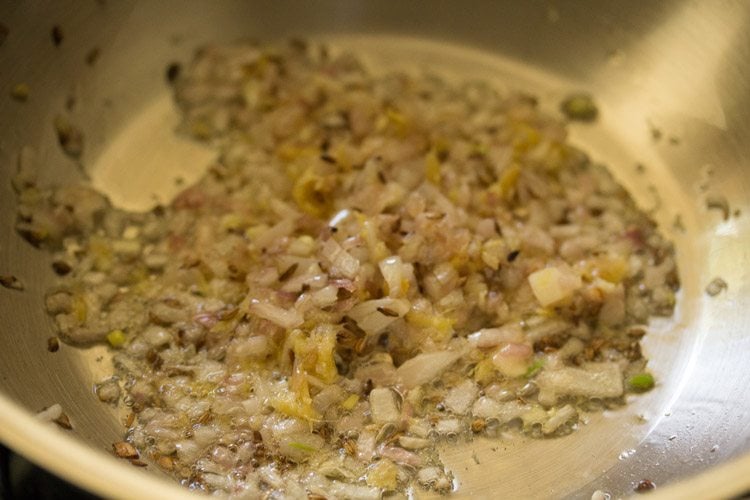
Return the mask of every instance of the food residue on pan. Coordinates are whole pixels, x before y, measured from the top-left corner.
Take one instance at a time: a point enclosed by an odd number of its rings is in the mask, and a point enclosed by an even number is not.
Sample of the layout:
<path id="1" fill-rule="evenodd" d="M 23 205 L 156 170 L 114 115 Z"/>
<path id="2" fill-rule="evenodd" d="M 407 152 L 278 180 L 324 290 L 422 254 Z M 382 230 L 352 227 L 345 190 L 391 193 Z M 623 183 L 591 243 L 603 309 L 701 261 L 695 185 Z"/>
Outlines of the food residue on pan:
<path id="1" fill-rule="evenodd" d="M 116 456 L 120 458 L 133 459 L 139 459 L 139 454 L 135 447 L 131 443 L 123 441 L 113 443 L 113 450 Z"/>
<path id="2" fill-rule="evenodd" d="M 244 43 L 204 46 L 188 66 L 170 65 L 166 73 L 183 116 L 182 132 L 216 147 L 221 155 L 201 181 L 185 188 L 172 204 L 143 214 L 119 210 L 86 184 L 44 189 L 33 178 L 33 153 L 22 153 L 14 186 L 19 194 L 18 230 L 34 244 L 53 250 L 60 283 L 46 295 L 46 306 L 63 338 L 74 344 L 105 343 L 114 351 L 115 374 L 95 386 L 96 396 L 107 404 L 121 403 L 130 410 L 125 440 L 114 445 L 115 454 L 139 464 L 145 456 L 192 489 L 236 494 L 373 498 L 415 486 L 443 493 L 453 490 L 453 473 L 442 464 L 436 446 L 512 431 L 543 439 L 572 433 L 587 414 L 623 405 L 626 394 L 649 390 L 656 384 L 638 343 L 651 316 L 671 316 L 679 284 L 672 246 L 605 169 L 566 141 L 565 125 L 539 111 L 536 99 L 521 93 L 501 94 L 485 82 L 450 83 L 433 74 L 370 74 L 355 56 L 299 42 L 269 47 Z M 569 119 L 594 120 L 598 108 L 582 93 L 562 106 Z M 82 135 L 68 121 L 57 120 L 60 143 L 73 158 L 81 155 Z"/>
<path id="3" fill-rule="evenodd" d="M 66 117 L 62 115 L 55 116 L 53 124 L 58 138 L 58 142 L 65 154 L 74 159 L 79 159 L 83 152 L 84 138 L 83 132 Z"/>
<path id="4" fill-rule="evenodd" d="M 54 423 L 59 427 L 65 430 L 72 430 L 73 426 L 67 414 L 63 410 L 60 404 L 53 404 L 37 413 L 36 417 L 40 420 Z"/>
<path id="5" fill-rule="evenodd" d="M 88 51 L 85 56 L 85 61 L 88 66 L 94 66 L 98 60 L 100 55 L 100 50 L 98 47 L 94 47 Z"/>
<path id="6" fill-rule="evenodd" d="M 25 288 L 22 282 L 16 276 L 10 275 L 0 275 L 0 285 L 8 289 L 16 290 L 21 291 Z"/>
<path id="7" fill-rule="evenodd" d="M 649 121 L 647 121 L 648 126 L 650 131 L 651 137 L 653 141 L 658 142 L 662 138 L 663 134 L 662 130 Z"/>
<path id="8" fill-rule="evenodd" d="M 63 258 L 55 258 L 52 262 L 51 266 L 56 274 L 63 276 L 67 274 L 72 271 L 72 267 L 69 262 L 68 262 Z"/>
<path id="9" fill-rule="evenodd" d="M 47 338 L 47 350 L 52 353 L 59 351 L 60 345 L 58 337 L 54 336 Z"/>
<path id="10" fill-rule="evenodd" d="M 24 102 L 28 100 L 30 92 L 30 89 L 27 83 L 18 83 L 11 88 L 10 93 L 11 97 L 15 100 L 20 102 Z"/>
<path id="11" fill-rule="evenodd" d="M 729 203 L 727 199 L 724 195 L 718 194 L 711 194 L 706 196 L 705 201 L 707 209 L 712 210 L 718 210 L 722 215 L 722 219 L 726 222 L 729 218 L 731 213 Z"/>
<path id="12" fill-rule="evenodd" d="M 598 115 L 598 108 L 590 95 L 581 93 L 582 94 L 574 94 L 565 99 L 561 104 L 561 110 L 568 119 L 589 122 L 595 120 Z"/>
<path id="13" fill-rule="evenodd" d="M 100 401 L 107 403 L 116 404 L 120 401 L 121 391 L 118 377 L 111 377 L 94 386 L 94 391 Z"/>
<path id="14" fill-rule="evenodd" d="M 637 493 L 645 493 L 655 489 L 657 485 L 652 481 L 648 479 L 644 479 L 635 484 L 634 491 Z"/>
<path id="15" fill-rule="evenodd" d="M 181 72 L 181 64 L 174 62 L 176 63 L 170 63 L 167 67 L 165 74 L 167 81 L 171 84 L 175 82 L 179 76 Z"/>
<path id="16" fill-rule="evenodd" d="M 146 467 L 148 464 L 142 461 L 138 450 L 131 444 L 125 441 L 120 441 L 113 443 L 112 448 L 115 455 L 119 458 L 127 459 L 132 465 L 139 467 Z"/>
<path id="17" fill-rule="evenodd" d="M 62 28 L 58 25 L 54 25 L 51 29 L 50 34 L 54 47 L 59 47 L 62 43 L 64 39 L 64 34 Z"/>
<path id="18" fill-rule="evenodd" d="M 5 24 L 1 23 L 0 24 L 0 46 L 2 46 L 7 38 L 9 33 L 9 29 L 8 28 Z"/>
<path id="19" fill-rule="evenodd" d="M 722 291 L 727 290 L 728 286 L 725 280 L 720 277 L 716 277 L 710 281 L 705 290 L 708 295 L 712 297 L 719 295 Z"/>

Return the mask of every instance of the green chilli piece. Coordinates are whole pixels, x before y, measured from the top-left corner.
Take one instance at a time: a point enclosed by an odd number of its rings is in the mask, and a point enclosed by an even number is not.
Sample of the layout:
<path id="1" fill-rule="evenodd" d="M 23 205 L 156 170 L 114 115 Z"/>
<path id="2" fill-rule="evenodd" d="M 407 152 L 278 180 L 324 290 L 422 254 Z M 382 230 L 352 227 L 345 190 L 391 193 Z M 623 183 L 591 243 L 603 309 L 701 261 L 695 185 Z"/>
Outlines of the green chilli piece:
<path id="1" fill-rule="evenodd" d="M 542 369 L 544 365 L 544 361 L 541 359 L 536 359 L 528 368 L 524 376 L 527 378 L 531 378 L 535 376 Z"/>
<path id="2" fill-rule="evenodd" d="M 317 448 L 314 447 L 304 443 L 298 442 L 290 442 L 289 445 L 290 447 L 306 452 L 311 453 L 317 451 Z"/>
<path id="3" fill-rule="evenodd" d="M 124 332 L 119 329 L 115 329 L 117 330 L 113 330 L 107 334 L 106 339 L 110 345 L 112 347 L 117 349 L 122 347 L 125 345 L 127 338 Z"/>
<path id="4" fill-rule="evenodd" d="M 592 121 L 596 119 L 598 115 L 598 108 L 590 95 L 581 93 L 572 95 L 565 99 L 561 104 L 561 110 L 570 120 L 587 121 Z"/>
<path id="5" fill-rule="evenodd" d="M 647 391 L 653 388 L 655 384 L 655 380 L 653 376 L 649 373 L 641 373 L 634 375 L 628 379 L 628 384 L 632 390 L 639 392 Z"/>

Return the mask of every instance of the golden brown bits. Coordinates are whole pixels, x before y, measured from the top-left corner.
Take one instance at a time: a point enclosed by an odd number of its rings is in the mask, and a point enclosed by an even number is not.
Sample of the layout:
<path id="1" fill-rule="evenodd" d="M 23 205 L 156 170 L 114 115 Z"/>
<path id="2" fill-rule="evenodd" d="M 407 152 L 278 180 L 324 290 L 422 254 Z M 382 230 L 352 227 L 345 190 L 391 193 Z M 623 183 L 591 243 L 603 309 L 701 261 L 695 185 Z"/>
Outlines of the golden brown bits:
<path id="1" fill-rule="evenodd" d="M 63 260 L 56 260 L 52 262 L 52 267 L 56 274 L 62 276 L 67 274 L 71 272 L 72 268 L 70 264 Z"/>
<path id="2" fill-rule="evenodd" d="M 626 332 L 628 336 L 635 339 L 639 339 L 643 337 L 647 333 L 645 327 L 638 325 L 634 325 L 627 328 Z"/>
<path id="3" fill-rule="evenodd" d="M 168 471 L 172 471 L 174 468 L 174 462 L 172 458 L 168 456 L 160 456 L 156 461 L 158 466 L 163 469 Z"/>
<path id="4" fill-rule="evenodd" d="M 59 351 L 60 345 L 58 337 L 52 336 L 54 337 L 49 337 L 47 340 L 47 350 L 52 353 Z"/>
<path id="5" fill-rule="evenodd" d="M 54 419 L 54 421 L 58 426 L 66 430 L 72 430 L 73 428 L 72 424 L 68 416 L 63 411 L 58 418 Z"/>
<path id="6" fill-rule="evenodd" d="M 357 452 L 357 445 L 355 440 L 351 439 L 346 439 L 343 444 L 343 447 L 347 454 L 351 456 L 356 456 Z"/>
<path id="7" fill-rule="evenodd" d="M 116 456 L 120 458 L 133 459 L 138 459 L 139 455 L 133 444 L 123 441 L 113 443 L 113 450 Z"/>
<path id="8" fill-rule="evenodd" d="M 167 66 L 166 73 L 166 78 L 169 84 L 173 84 L 179 77 L 182 69 L 180 63 L 174 62 Z"/>
<path id="9" fill-rule="evenodd" d="M 636 484 L 633 490 L 638 493 L 644 493 L 652 490 L 656 488 L 656 484 L 652 481 L 647 479 L 643 479 Z"/>
<path id="10" fill-rule="evenodd" d="M 51 36 L 53 43 L 55 47 L 59 47 L 63 41 L 64 35 L 62 29 L 59 25 L 54 25 L 51 30 Z"/>
<path id="11" fill-rule="evenodd" d="M 12 275 L 2 275 L 0 278 L 0 285 L 6 288 L 20 291 L 24 290 L 24 286 L 22 282 L 16 277 Z"/>

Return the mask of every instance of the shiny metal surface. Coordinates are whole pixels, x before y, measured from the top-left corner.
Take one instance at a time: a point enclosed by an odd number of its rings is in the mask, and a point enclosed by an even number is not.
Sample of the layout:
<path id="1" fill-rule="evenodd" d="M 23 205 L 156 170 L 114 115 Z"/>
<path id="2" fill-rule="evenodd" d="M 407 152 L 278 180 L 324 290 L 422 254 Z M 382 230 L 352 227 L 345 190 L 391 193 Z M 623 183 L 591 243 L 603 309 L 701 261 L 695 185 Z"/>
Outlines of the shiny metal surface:
<path id="1" fill-rule="evenodd" d="M 135 209 L 169 197 L 175 175 L 196 179 L 212 154 L 171 136 L 175 120 L 163 74 L 169 61 L 187 61 L 194 47 L 207 40 L 229 40 L 244 36 L 265 39 L 304 34 L 361 52 L 375 70 L 424 67 L 456 77 L 486 77 L 508 87 L 523 87 L 540 96 L 541 105 L 555 113 L 560 97 L 573 90 L 591 90 L 601 107 L 601 118 L 594 126 L 571 126 L 572 139 L 609 167 L 643 207 L 648 208 L 676 244 L 683 286 L 675 318 L 654 324 L 644 346 L 659 384 L 653 392 L 634 398 L 626 408 L 597 416 L 570 437 L 537 441 L 482 441 L 443 452 L 460 483 L 459 496 L 492 497 L 589 498 L 596 489 L 627 497 L 638 480 L 651 479 L 661 489 L 750 451 L 750 335 L 750 82 L 750 4 L 742 2 L 578 2 L 322 1 L 310 3 L 246 1 L 85 2 L 41 1 L 0 4 L 0 22 L 10 28 L 0 54 L 0 274 L 15 274 L 27 285 L 23 293 L 0 288 L 0 439 L 43 465 L 106 496 L 167 496 L 181 493 L 159 478 L 106 455 L 123 428 L 118 415 L 93 397 L 91 384 L 109 370 L 105 349 L 62 349 L 53 355 L 45 350 L 52 323 L 42 311 L 44 289 L 54 280 L 47 255 L 28 246 L 13 231 L 15 199 L 9 183 L 19 148 L 26 143 L 38 148 L 44 179 L 62 183 L 86 173 L 118 203 Z M 86 133 L 83 170 L 60 153 L 51 123 L 72 95 L 76 101 L 70 116 Z M 60 402 L 76 428 L 71 434 L 40 426 L 27 413 Z M 750 486 L 750 476 L 726 473 L 719 477 L 722 489 L 681 489 L 680 496 L 728 495 Z M 734 213 L 725 221 L 719 212 L 705 208 L 706 195 L 725 195 Z M 32 91 L 28 102 L 18 103 L 7 97 L 12 84 L 27 82 Z M 703 288 L 717 275 L 727 280 L 728 290 L 713 298 Z M 65 35 L 60 47 L 53 46 L 49 30 L 57 23 Z M 93 67 L 86 64 L 85 55 L 96 46 L 100 55 Z M 685 231 L 673 228 L 678 214 Z"/>

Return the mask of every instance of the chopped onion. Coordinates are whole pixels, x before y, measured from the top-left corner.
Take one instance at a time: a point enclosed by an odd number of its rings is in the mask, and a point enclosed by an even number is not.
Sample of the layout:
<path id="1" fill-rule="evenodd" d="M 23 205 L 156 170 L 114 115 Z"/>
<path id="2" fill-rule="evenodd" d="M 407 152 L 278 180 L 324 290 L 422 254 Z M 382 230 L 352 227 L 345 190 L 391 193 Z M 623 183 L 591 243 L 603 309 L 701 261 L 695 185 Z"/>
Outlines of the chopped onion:
<path id="1" fill-rule="evenodd" d="M 388 388 L 376 388 L 371 391 L 369 397 L 370 409 L 372 421 L 377 424 L 394 423 L 398 421 L 400 417 L 400 412 L 398 408 L 397 400 L 394 391 Z"/>
<path id="2" fill-rule="evenodd" d="M 387 458 L 395 462 L 412 466 L 417 467 L 422 464 L 422 460 L 420 456 L 401 448 L 390 446 L 383 446 L 379 453 L 381 457 Z"/>
<path id="3" fill-rule="evenodd" d="M 531 405 L 522 404 L 517 401 L 513 401 L 502 403 L 488 397 L 480 397 L 475 403 L 472 408 L 472 415 L 476 417 L 488 419 L 496 419 L 501 425 L 517 418 L 521 418 L 525 413 L 531 410 Z"/>
<path id="4" fill-rule="evenodd" d="M 563 267 L 549 267 L 535 272 L 528 276 L 528 280 L 535 296 L 542 306 L 546 307 L 558 304 L 571 297 L 573 293 L 582 286 L 581 278 L 570 270 Z"/>
<path id="5" fill-rule="evenodd" d="M 272 347 L 267 336 L 262 335 L 246 337 L 245 339 L 237 338 L 232 341 L 227 349 L 227 354 L 238 360 L 244 360 L 254 358 L 262 359 L 269 354 Z"/>
<path id="6" fill-rule="evenodd" d="M 375 453 L 376 436 L 374 432 L 367 430 L 365 430 L 360 432 L 356 442 L 357 458 L 361 461 L 366 462 L 372 459 Z"/>
<path id="7" fill-rule="evenodd" d="M 441 476 L 443 472 L 437 467 L 429 467 L 422 469 L 418 472 L 417 477 L 418 481 L 424 486 L 428 487 L 436 483 Z"/>
<path id="8" fill-rule="evenodd" d="M 606 326 L 613 326 L 622 323 L 625 318 L 626 311 L 625 296 L 623 285 L 618 283 L 610 293 L 606 295 L 598 316 L 599 324 Z"/>
<path id="9" fill-rule="evenodd" d="M 61 416 L 63 412 L 62 406 L 58 404 L 54 404 L 49 407 L 37 413 L 36 416 L 39 419 L 43 421 L 53 421 Z"/>
<path id="10" fill-rule="evenodd" d="M 337 457 L 326 461 L 316 468 L 318 472 L 328 478 L 346 480 L 350 481 L 356 478 L 355 473 L 347 468 L 343 463 L 342 457 Z"/>
<path id="11" fill-rule="evenodd" d="M 195 461 L 201 453 L 201 449 L 196 441 L 187 439 L 176 443 L 176 454 L 178 459 L 186 461 L 191 462 Z"/>
<path id="12" fill-rule="evenodd" d="M 519 377 L 525 374 L 528 368 L 530 358 L 533 354 L 533 350 L 529 345 L 516 343 L 504 343 L 495 353 L 492 357 L 493 363 L 500 373 L 510 378 Z"/>
<path id="13" fill-rule="evenodd" d="M 615 398 L 621 396 L 624 392 L 621 368 L 615 363 L 605 362 L 603 363 L 591 363 L 582 368 L 566 367 L 551 371 L 544 370 L 536 377 L 536 382 L 540 389 L 539 400 L 542 404 L 549 405 L 554 404 L 560 396 L 580 396 L 590 398 Z"/>
<path id="14" fill-rule="evenodd" d="M 312 301 L 314 305 L 321 308 L 327 307 L 336 303 L 338 294 L 338 287 L 334 285 L 328 285 L 318 290 L 312 294 Z"/>
<path id="15" fill-rule="evenodd" d="M 437 352 L 420 354 L 408 360 L 398 367 L 397 371 L 397 375 L 402 385 L 408 389 L 430 382 L 438 376 L 461 357 L 463 353 L 450 351 L 441 351 Z"/>
<path id="16" fill-rule="evenodd" d="M 397 382 L 396 370 L 393 364 L 392 359 L 387 353 L 375 353 L 368 361 L 363 363 L 355 370 L 354 377 L 359 380 L 364 381 L 370 380 L 376 387 L 393 385 Z"/>
<path id="17" fill-rule="evenodd" d="M 345 483 L 337 481 L 331 481 L 330 487 L 327 492 L 333 498 L 346 498 L 366 500 L 377 500 L 381 498 L 382 494 L 379 488 L 361 485 Z"/>
<path id="18" fill-rule="evenodd" d="M 331 406 L 340 402 L 345 399 L 345 392 L 339 385 L 328 385 L 320 391 L 313 399 L 312 405 L 320 414 L 324 414 Z"/>
<path id="19" fill-rule="evenodd" d="M 525 340 L 523 331 L 521 327 L 518 323 L 510 323 L 500 327 L 494 328 L 485 328 L 473 333 L 468 336 L 468 340 L 479 349 L 484 349 L 496 347 L 507 342 L 520 343 Z"/>
<path id="20" fill-rule="evenodd" d="M 286 329 L 291 329 L 300 326 L 305 320 L 297 310 L 288 310 L 274 305 L 267 302 L 261 302 L 256 299 L 252 299 L 248 310 L 253 314 L 261 318 L 266 319 Z"/>
<path id="21" fill-rule="evenodd" d="M 141 214 L 118 209 L 88 186 L 38 187 L 29 150 L 22 151 L 13 185 L 18 195 L 17 230 L 33 244 L 50 247 L 60 284 L 45 296 L 61 337 L 74 342 L 109 341 L 118 375 L 93 387 L 100 401 L 130 406 L 123 458 L 151 457 L 156 464 L 207 494 L 283 498 L 363 498 L 411 494 L 416 483 L 445 495 L 456 486 L 437 449 L 441 440 L 495 430 L 521 420 L 520 431 L 537 437 L 574 429 L 578 406 L 591 398 L 622 396 L 625 371 L 630 392 L 654 386 L 637 349 L 640 332 L 627 329 L 656 313 L 671 314 L 679 283 L 672 248 L 605 170 L 566 142 L 564 126 L 538 115 L 529 96 L 500 97 L 484 83 L 455 88 L 437 78 L 414 79 L 406 75 L 370 76 L 353 55 L 331 56 L 298 40 L 268 49 L 244 43 L 206 46 L 180 76 L 169 66 L 186 131 L 220 148 L 207 176 L 179 194 L 172 204 Z M 57 404 L 40 415 L 70 429 L 68 418 Z M 610 363 L 580 365 L 592 352 Z"/>
<path id="22" fill-rule="evenodd" d="M 264 231 L 252 240 L 253 244 L 260 248 L 265 248 L 282 238 L 288 236 L 293 232 L 295 225 L 294 221 L 289 218 L 285 218 L 270 228 Z"/>
<path id="23" fill-rule="evenodd" d="M 550 319 L 540 316 L 535 316 L 527 321 L 527 329 L 525 333 L 528 341 L 534 343 L 544 338 L 552 338 L 562 334 L 570 330 L 573 326 L 567 320 L 556 318 Z"/>
<path id="24" fill-rule="evenodd" d="M 404 299 L 398 299 L 385 298 L 366 301 L 359 304 L 353 308 L 348 312 L 348 316 L 354 320 L 360 328 L 370 335 L 376 335 L 384 330 L 395 321 L 406 314 L 410 310 L 410 305 L 408 301 Z"/>
<path id="25" fill-rule="evenodd" d="M 449 391 L 444 400 L 445 406 L 453 413 L 461 415 L 465 414 L 471 406 L 478 393 L 478 388 L 474 382 L 470 379 L 462 382 Z"/>
<path id="26" fill-rule="evenodd" d="M 171 339 L 171 334 L 167 330 L 162 327 L 156 325 L 152 325 L 147 327 L 142 334 L 144 340 L 150 345 L 154 347 L 159 347 L 169 343 Z"/>
<path id="27" fill-rule="evenodd" d="M 399 446 L 407 450 L 417 450 L 426 448 L 432 444 L 430 440 L 423 438 L 411 436 L 405 436 L 401 435 L 398 440 Z"/>
<path id="28" fill-rule="evenodd" d="M 557 409 L 550 410 L 552 414 L 548 420 L 542 424 L 542 432 L 545 434 L 549 434 L 553 433 L 564 424 L 577 417 L 579 413 L 569 404 Z"/>
<path id="29" fill-rule="evenodd" d="M 329 271 L 332 276 L 341 277 L 352 279 L 356 276 L 360 265 L 359 261 L 353 257 L 345 250 L 341 246 L 334 238 L 330 238 L 323 245 L 321 249 L 321 256 L 328 264 L 330 268 Z"/>
<path id="30" fill-rule="evenodd" d="M 387 289 L 387 294 L 391 297 L 398 297 L 404 295 L 404 280 L 405 278 L 403 268 L 404 264 L 400 257 L 396 256 L 391 256 L 384 259 L 379 262 L 379 268 L 384 279 Z"/>
<path id="31" fill-rule="evenodd" d="M 465 430 L 465 426 L 462 420 L 455 418 L 451 418 L 447 419 L 442 419 L 435 423 L 434 429 L 437 434 L 441 436 L 446 436 L 457 435 Z"/>
<path id="32" fill-rule="evenodd" d="M 316 434 L 306 432 L 304 433 L 295 433 L 279 436 L 279 451 L 287 458 L 295 462 L 302 462 L 307 460 L 316 452 L 324 446 L 325 440 L 320 436 Z"/>

